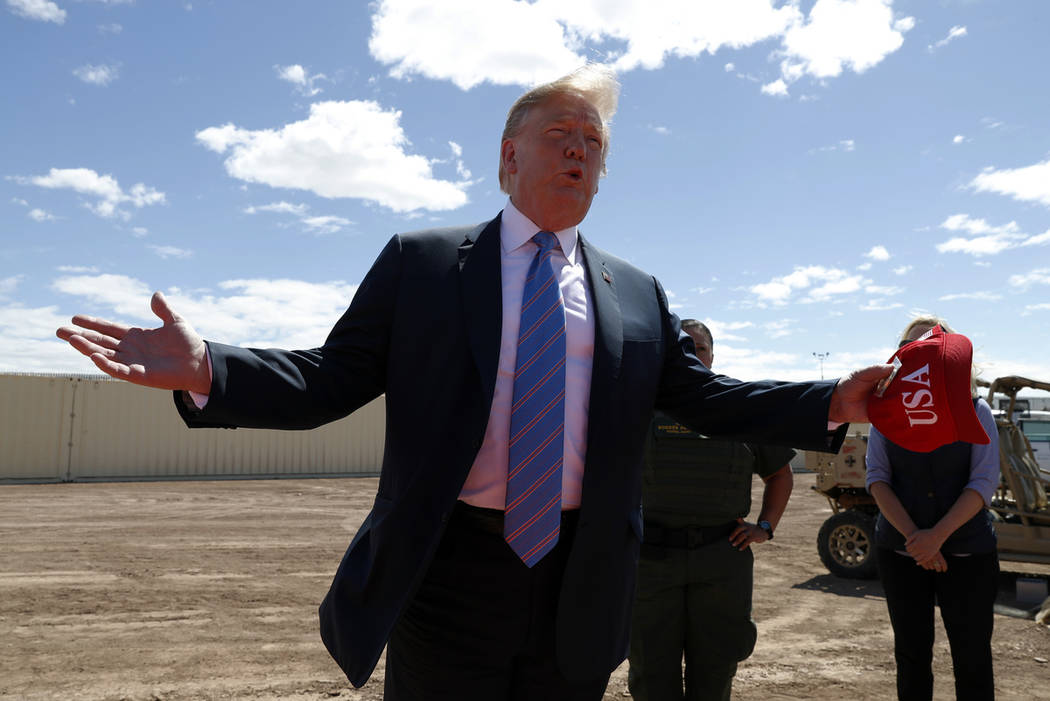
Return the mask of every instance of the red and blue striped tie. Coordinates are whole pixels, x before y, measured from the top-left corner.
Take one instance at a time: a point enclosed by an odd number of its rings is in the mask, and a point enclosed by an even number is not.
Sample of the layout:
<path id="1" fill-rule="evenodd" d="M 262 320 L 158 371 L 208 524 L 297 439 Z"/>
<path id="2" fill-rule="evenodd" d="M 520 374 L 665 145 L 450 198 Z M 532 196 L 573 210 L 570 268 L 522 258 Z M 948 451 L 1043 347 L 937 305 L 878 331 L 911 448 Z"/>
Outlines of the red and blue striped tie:
<path id="1" fill-rule="evenodd" d="M 561 293 L 550 260 L 559 243 L 552 232 L 542 231 L 531 238 L 540 247 L 528 270 L 523 294 L 508 448 L 509 454 L 504 530 L 505 540 L 529 568 L 537 563 L 558 541 L 561 512 L 562 470 L 564 444 L 566 343 L 565 338 L 565 315 Z"/>

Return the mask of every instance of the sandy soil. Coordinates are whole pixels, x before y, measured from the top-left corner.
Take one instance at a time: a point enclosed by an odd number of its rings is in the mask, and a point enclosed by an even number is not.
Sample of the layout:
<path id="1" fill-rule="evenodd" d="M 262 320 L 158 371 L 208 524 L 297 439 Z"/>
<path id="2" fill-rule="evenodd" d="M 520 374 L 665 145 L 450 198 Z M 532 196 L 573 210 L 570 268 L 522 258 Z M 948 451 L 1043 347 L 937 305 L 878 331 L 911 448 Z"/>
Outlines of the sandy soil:
<path id="1" fill-rule="evenodd" d="M 0 486 L 0 699 L 381 699 L 383 661 L 365 688 L 353 690 L 327 655 L 317 635 L 316 610 L 344 549 L 370 505 L 376 484 L 374 479 L 175 482 Z M 892 641 L 879 583 L 839 580 L 824 571 L 815 548 L 817 529 L 830 512 L 826 500 L 810 491 L 813 475 L 796 475 L 796 491 L 774 542 L 757 546 L 755 613 L 760 633 L 755 655 L 742 664 L 734 686 L 736 699 L 893 699 Z M 1016 617 L 997 615 L 994 648 L 999 699 L 1050 699 L 1050 629 Z M 940 628 L 936 645 L 936 699 L 953 699 L 949 652 Z M 626 699 L 626 662 L 613 675 L 605 699 Z M 1005 574 L 999 603 L 1013 606 L 1013 575 Z M 1050 567 L 1004 564 L 1005 571 L 1050 574 Z"/>

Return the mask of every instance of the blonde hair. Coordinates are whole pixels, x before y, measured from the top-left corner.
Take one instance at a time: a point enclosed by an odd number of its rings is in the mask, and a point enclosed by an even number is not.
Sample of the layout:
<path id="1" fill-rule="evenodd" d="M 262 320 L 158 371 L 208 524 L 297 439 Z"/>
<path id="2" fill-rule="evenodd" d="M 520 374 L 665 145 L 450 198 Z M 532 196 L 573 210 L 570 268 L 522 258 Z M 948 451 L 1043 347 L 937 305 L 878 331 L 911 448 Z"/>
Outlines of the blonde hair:
<path id="1" fill-rule="evenodd" d="M 912 319 L 902 332 L 898 341 L 905 341 L 914 329 L 920 326 L 932 327 L 939 326 L 947 333 L 957 333 L 950 326 L 947 321 L 934 315 L 919 315 Z"/>
<path id="2" fill-rule="evenodd" d="M 957 333 L 944 319 L 935 315 L 919 315 L 912 319 L 902 332 L 899 341 L 903 342 L 908 339 L 912 331 L 916 328 L 922 326 L 931 328 L 939 326 L 947 333 Z M 976 380 L 981 371 L 973 362 L 971 365 L 971 395 L 976 398 L 978 395 Z"/>
<path id="3" fill-rule="evenodd" d="M 617 109 L 620 85 L 612 69 L 602 64 L 588 63 L 569 74 L 550 82 L 534 87 L 518 98 L 509 110 L 500 143 L 518 135 L 523 127 L 531 107 L 559 95 L 570 95 L 582 98 L 595 108 L 601 121 L 602 149 L 600 176 L 607 175 L 606 161 L 609 150 L 611 120 Z M 508 180 L 501 153 L 498 173 L 501 191 L 508 192 Z"/>

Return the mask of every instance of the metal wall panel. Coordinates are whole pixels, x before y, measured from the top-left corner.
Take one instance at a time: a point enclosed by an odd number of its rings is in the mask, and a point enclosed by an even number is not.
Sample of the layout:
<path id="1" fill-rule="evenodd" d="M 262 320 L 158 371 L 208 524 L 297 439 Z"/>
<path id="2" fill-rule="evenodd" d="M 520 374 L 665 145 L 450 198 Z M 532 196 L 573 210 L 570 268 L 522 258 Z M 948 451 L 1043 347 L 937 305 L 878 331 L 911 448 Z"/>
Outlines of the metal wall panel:
<path id="1" fill-rule="evenodd" d="M 62 480 L 67 478 L 69 466 L 70 425 L 72 409 L 72 394 L 76 385 L 69 376 L 56 376 L 0 375 L 0 478 L 36 480 Z"/>
<path id="2" fill-rule="evenodd" d="M 0 440 L 0 446 L 10 442 L 18 445 L 15 451 L 0 450 L 0 479 L 74 480 L 79 479 L 148 479 L 377 474 L 382 460 L 385 414 L 383 396 L 342 420 L 311 431 L 280 431 L 245 429 L 186 429 L 172 403 L 171 394 L 100 377 L 78 376 L 0 376 Z M 16 421 L 32 407 L 32 420 Z"/>

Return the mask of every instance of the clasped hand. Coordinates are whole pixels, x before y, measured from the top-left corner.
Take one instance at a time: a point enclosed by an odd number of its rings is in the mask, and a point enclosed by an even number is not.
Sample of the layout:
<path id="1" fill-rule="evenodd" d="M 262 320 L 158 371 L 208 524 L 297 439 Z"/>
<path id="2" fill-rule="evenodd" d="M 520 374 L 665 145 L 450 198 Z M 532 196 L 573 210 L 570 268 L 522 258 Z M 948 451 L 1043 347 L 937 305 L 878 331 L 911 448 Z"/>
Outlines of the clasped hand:
<path id="1" fill-rule="evenodd" d="M 933 529 L 920 529 L 911 534 L 906 540 L 905 545 L 907 551 L 915 560 L 918 565 L 926 569 L 943 572 L 947 570 L 947 562 L 940 550 L 944 540 Z"/>

